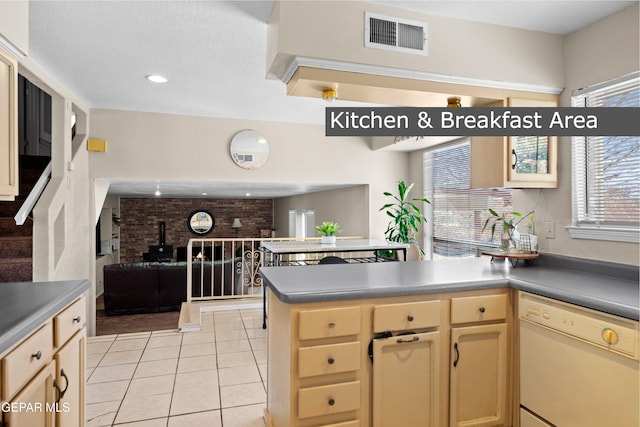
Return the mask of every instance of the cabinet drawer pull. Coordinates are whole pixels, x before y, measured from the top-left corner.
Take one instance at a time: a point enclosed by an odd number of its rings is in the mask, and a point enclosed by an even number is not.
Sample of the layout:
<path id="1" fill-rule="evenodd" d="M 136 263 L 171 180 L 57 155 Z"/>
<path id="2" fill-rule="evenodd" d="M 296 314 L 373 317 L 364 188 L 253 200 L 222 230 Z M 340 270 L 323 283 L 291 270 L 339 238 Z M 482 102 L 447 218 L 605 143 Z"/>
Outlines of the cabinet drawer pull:
<path id="1" fill-rule="evenodd" d="M 514 157 L 514 161 L 512 165 L 511 166 L 512 170 L 515 170 L 516 166 L 518 162 L 518 157 L 516 152 L 513 148 L 511 153 Z"/>
<path id="2" fill-rule="evenodd" d="M 407 318 L 408 321 L 410 322 L 414 320 L 414 317 L 412 315 L 408 315 Z"/>
<path id="3" fill-rule="evenodd" d="M 412 339 L 408 340 L 407 340 L 400 338 L 397 339 L 397 343 L 408 343 L 415 342 L 419 340 L 419 337 L 417 336 L 413 336 Z"/>
<path id="4" fill-rule="evenodd" d="M 458 343 L 454 343 L 455 358 L 453 362 L 453 367 L 457 367 L 457 365 L 459 362 L 460 356 L 458 347 Z"/>
<path id="5" fill-rule="evenodd" d="M 328 402 L 329 406 L 333 406 L 335 404 L 335 400 L 333 398 L 329 398 Z"/>
<path id="6" fill-rule="evenodd" d="M 42 355 L 41 351 L 38 351 L 30 356 L 33 358 L 37 358 L 35 359 L 40 360 L 42 356 Z"/>
<path id="7" fill-rule="evenodd" d="M 484 313 L 486 310 L 484 306 L 480 306 L 479 308 L 479 312 L 482 313 Z"/>
<path id="8" fill-rule="evenodd" d="M 81 316 L 77 315 L 79 316 L 77 316 L 72 319 L 72 323 L 73 322 L 76 323 L 74 322 L 80 323 L 81 321 Z"/>
<path id="9" fill-rule="evenodd" d="M 65 379 L 65 389 L 60 391 L 59 399 L 63 398 L 63 397 L 67 390 L 69 386 L 69 380 L 65 373 L 63 369 L 61 369 L 60 372 L 60 376 Z"/>
<path id="10" fill-rule="evenodd" d="M 334 322 L 330 322 L 328 325 L 329 328 L 333 328 L 335 327 L 335 323 Z"/>
<path id="11" fill-rule="evenodd" d="M 329 357 L 327 361 L 330 365 L 334 364 L 335 361 L 333 357 Z"/>

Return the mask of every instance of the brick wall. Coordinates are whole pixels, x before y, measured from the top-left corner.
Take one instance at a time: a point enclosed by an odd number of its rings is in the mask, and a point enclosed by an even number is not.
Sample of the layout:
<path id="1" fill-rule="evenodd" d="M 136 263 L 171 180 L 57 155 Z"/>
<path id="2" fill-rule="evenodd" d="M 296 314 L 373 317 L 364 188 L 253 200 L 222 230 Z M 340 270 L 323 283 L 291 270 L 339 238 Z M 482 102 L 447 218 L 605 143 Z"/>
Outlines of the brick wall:
<path id="1" fill-rule="evenodd" d="M 189 238 L 199 237 L 213 238 L 236 237 L 231 225 L 234 218 L 239 218 L 242 224 L 237 237 L 251 238 L 259 236 L 259 230 L 273 228 L 273 199 L 225 199 L 151 198 L 120 198 L 120 262 L 140 262 L 144 252 L 148 251 L 149 245 L 159 245 L 159 222 L 165 222 L 165 244 L 174 246 L 174 259 L 177 246 L 187 246 Z M 215 227 L 210 233 L 201 236 L 191 233 L 187 226 L 187 219 L 194 210 L 206 210 L 215 217 Z"/>

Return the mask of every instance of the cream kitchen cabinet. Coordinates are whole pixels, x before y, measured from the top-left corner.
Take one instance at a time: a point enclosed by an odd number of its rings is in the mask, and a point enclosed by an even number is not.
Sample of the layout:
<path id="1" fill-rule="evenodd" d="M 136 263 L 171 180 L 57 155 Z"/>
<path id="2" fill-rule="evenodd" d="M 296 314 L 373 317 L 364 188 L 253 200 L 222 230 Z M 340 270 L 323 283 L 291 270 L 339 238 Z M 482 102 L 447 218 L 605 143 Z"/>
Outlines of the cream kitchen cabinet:
<path id="1" fill-rule="evenodd" d="M 506 335 L 510 329 L 500 329 L 509 322 L 508 289 L 440 293 L 291 304 L 283 302 L 272 292 L 268 290 L 268 366 L 266 419 L 268 427 L 301 426 L 369 427 L 423 426 L 438 427 L 449 424 L 450 410 L 450 389 L 465 393 L 470 402 L 452 402 L 464 413 L 487 408 L 484 387 L 492 387 L 489 383 L 476 385 L 467 383 L 489 375 L 484 371 L 468 375 L 467 370 L 478 365 L 465 362 L 456 373 L 451 373 L 449 341 L 455 336 L 461 353 L 478 349 L 488 354 L 479 359 L 482 366 L 500 358 L 495 364 L 506 366 Z M 506 408 L 507 367 L 491 382 L 500 384 L 500 397 L 493 400 L 493 411 L 500 401 L 500 420 L 508 420 Z M 499 348 L 500 357 L 491 352 L 496 341 Z M 499 328 L 498 338 L 487 328 Z M 476 306 L 481 303 L 486 307 L 481 314 Z M 473 336 L 484 342 L 476 346 Z M 485 425 L 500 425 L 485 419 Z M 478 395 L 472 394 L 482 388 Z"/>
<path id="2" fill-rule="evenodd" d="M 3 412 L 4 422 L 3 426 L 10 427 L 18 426 L 21 427 L 54 427 L 55 417 L 55 402 L 57 389 L 57 385 L 55 379 L 55 362 L 51 361 L 33 377 L 21 391 L 9 402 L 3 402 Z"/>
<path id="3" fill-rule="evenodd" d="M 363 370 L 367 361 L 362 351 L 363 343 L 370 335 L 363 334 L 361 306 L 351 304 L 289 306 L 270 296 L 269 303 L 269 356 L 271 361 L 268 370 L 268 406 L 272 409 L 264 414 L 271 426 L 322 426 L 349 427 L 366 426 L 362 422 L 365 395 L 362 382 Z"/>
<path id="4" fill-rule="evenodd" d="M 86 334 L 84 328 L 75 334 L 56 355 L 56 381 L 60 388 L 56 418 L 56 426 L 67 427 L 79 427 L 84 425 L 84 379 L 85 359 L 84 348 L 85 350 Z"/>
<path id="5" fill-rule="evenodd" d="M 361 306 L 351 302 L 346 303 L 291 305 L 281 303 L 269 293 L 269 330 L 268 400 L 265 418 L 270 426 L 289 426 L 362 427 L 368 425 L 367 416 L 364 412 L 367 386 L 363 381 L 368 360 L 365 349 L 369 338 L 370 322 L 363 335 L 363 312 Z"/>
<path id="6" fill-rule="evenodd" d="M 373 416 L 373 427 L 411 426 L 416 427 L 439 427 L 440 353 L 440 331 L 429 332 L 395 336 L 373 340 L 373 398 L 372 402 Z"/>
<path id="7" fill-rule="evenodd" d="M 10 55 L 0 48 L 0 200 L 13 201 L 18 194 L 18 121 L 17 92 L 18 70 L 17 61 Z"/>
<path id="8" fill-rule="evenodd" d="M 35 331 L 14 345 L 2 357 L 1 368 L 1 399 L 3 403 L 3 427 L 19 427 L 84 426 L 85 341 L 86 331 L 85 327 L 86 303 L 84 297 L 80 297 L 46 321 Z"/>
<path id="9" fill-rule="evenodd" d="M 438 427 L 440 423 L 440 348 L 441 300 L 388 304 L 377 304 L 373 306 L 373 332 L 381 335 L 371 341 L 372 373 L 372 427 L 412 426 Z"/>
<path id="10" fill-rule="evenodd" d="M 558 184 L 557 177 L 558 160 L 557 155 L 557 136 L 512 136 L 507 138 L 507 155 L 510 160 L 507 162 L 506 181 L 508 187 L 517 188 L 556 188 Z M 508 98 L 508 107 L 557 107 L 557 101 L 530 100 L 528 99 Z"/>
<path id="11" fill-rule="evenodd" d="M 557 172 L 558 164 L 557 136 L 521 136 L 499 137 L 471 137 L 471 188 L 491 188 L 495 187 L 518 188 L 555 188 L 559 185 Z M 534 99 L 508 98 L 505 102 L 500 102 L 490 105 L 494 107 L 557 107 L 557 97 L 550 95 L 546 98 Z"/>
<path id="12" fill-rule="evenodd" d="M 86 310 L 85 298 L 81 298 L 73 303 L 54 318 L 55 340 L 56 344 L 59 348 L 55 355 L 56 367 L 56 379 L 59 389 L 59 394 L 57 398 L 58 406 L 56 416 L 56 427 L 79 427 L 84 425 L 85 363 L 86 333 L 84 318 Z"/>
<path id="13" fill-rule="evenodd" d="M 453 427 L 470 426 L 502 426 L 507 424 L 508 392 L 508 329 L 507 325 L 508 311 L 508 294 L 500 294 L 455 298 L 451 299 L 451 325 L 450 402 L 449 426 Z"/>

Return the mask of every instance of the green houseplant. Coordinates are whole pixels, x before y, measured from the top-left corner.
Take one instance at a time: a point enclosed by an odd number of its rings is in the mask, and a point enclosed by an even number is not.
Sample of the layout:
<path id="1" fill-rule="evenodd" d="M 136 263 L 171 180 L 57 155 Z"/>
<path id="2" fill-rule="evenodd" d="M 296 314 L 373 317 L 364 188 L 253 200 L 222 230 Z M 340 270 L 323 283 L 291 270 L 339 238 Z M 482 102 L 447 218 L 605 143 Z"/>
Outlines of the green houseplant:
<path id="1" fill-rule="evenodd" d="M 379 211 L 385 211 L 390 218 L 385 234 L 386 240 L 394 242 L 399 242 L 416 245 L 419 249 L 420 255 L 424 254 L 415 236 L 419 231 L 419 225 L 427 222 L 427 218 L 423 216 L 422 211 L 414 202 L 430 203 L 428 199 L 424 198 L 409 198 L 409 194 L 413 188 L 414 184 L 407 185 L 401 179 L 397 186 L 397 195 L 387 192 L 382 193 L 387 197 L 391 197 L 393 201 L 382 206 Z"/>
<path id="2" fill-rule="evenodd" d="M 320 226 L 316 226 L 316 230 L 321 236 L 321 242 L 324 244 L 335 244 L 336 240 L 336 235 L 342 231 L 338 223 L 334 222 L 329 222 L 325 221 Z"/>
<path id="3" fill-rule="evenodd" d="M 529 219 L 530 223 L 533 223 L 533 215 L 535 211 L 533 210 L 524 215 L 522 213 L 514 211 L 510 212 L 505 212 L 501 215 L 494 210 L 490 208 L 489 212 L 491 216 L 487 218 L 482 228 L 483 233 L 491 223 L 491 240 L 493 240 L 495 233 L 497 229 L 501 231 L 501 244 L 502 250 L 506 252 L 516 247 L 514 233 L 517 225 L 521 223 L 525 218 Z"/>

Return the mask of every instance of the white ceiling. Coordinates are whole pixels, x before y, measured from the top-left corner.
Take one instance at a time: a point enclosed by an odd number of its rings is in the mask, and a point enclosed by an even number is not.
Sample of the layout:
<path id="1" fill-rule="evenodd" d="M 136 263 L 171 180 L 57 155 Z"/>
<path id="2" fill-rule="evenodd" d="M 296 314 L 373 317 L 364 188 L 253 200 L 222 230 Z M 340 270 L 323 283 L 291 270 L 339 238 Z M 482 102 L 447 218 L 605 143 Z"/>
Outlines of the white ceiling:
<path id="1" fill-rule="evenodd" d="M 286 96 L 286 88 L 283 82 L 265 79 L 266 32 L 273 1 L 32 1 L 30 5 L 30 55 L 47 69 L 91 108 L 101 108 L 274 121 L 323 124 L 326 103 L 319 99 Z M 559 34 L 567 34 L 631 5 L 637 1 L 482 1 L 425 1 L 386 0 L 372 2 L 429 13 Z M 170 78 L 168 84 L 158 85 L 147 81 L 144 76 L 153 73 L 159 73 Z M 127 192 L 127 185 L 133 190 L 133 183 L 114 183 L 113 191 Z M 362 105 L 337 100 L 332 106 Z M 140 181 L 138 191 L 149 191 Z M 187 191 L 184 183 L 174 189 Z M 299 190 L 291 186 L 290 194 Z M 285 188 L 274 192 L 286 193 Z M 339 8 L 340 0 L 334 3 Z"/>
<path id="2" fill-rule="evenodd" d="M 340 185 L 332 184 L 281 183 L 245 182 L 192 181 L 185 181 L 129 180 L 118 179 L 110 181 L 109 194 L 124 197 L 152 197 L 157 189 L 161 193 L 159 197 L 172 198 L 182 198 L 186 197 L 197 198 L 246 198 L 250 199 L 261 198 L 276 198 L 336 189 L 354 187 L 353 183 Z"/>

